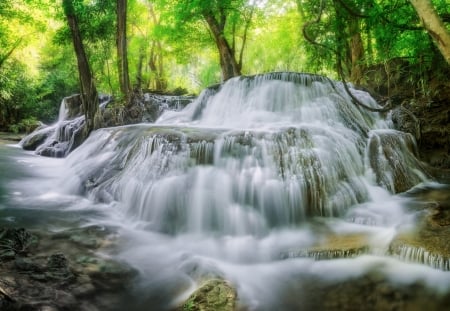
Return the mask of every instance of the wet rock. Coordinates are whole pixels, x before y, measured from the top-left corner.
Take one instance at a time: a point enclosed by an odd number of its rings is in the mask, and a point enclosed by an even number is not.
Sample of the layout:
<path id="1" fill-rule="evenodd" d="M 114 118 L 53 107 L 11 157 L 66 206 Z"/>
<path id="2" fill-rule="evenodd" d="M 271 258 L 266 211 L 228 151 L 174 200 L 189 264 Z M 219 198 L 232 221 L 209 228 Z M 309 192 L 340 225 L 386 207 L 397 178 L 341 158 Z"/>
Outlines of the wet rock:
<path id="1" fill-rule="evenodd" d="M 0 261 L 3 260 L 13 259 L 17 254 L 24 254 L 28 252 L 28 250 L 37 244 L 37 237 L 32 234 L 28 231 L 23 228 L 0 228 Z"/>
<path id="2" fill-rule="evenodd" d="M 338 284 L 332 283 L 329 284 L 323 283 L 316 288 L 312 294 L 320 297 L 311 310 L 336 311 L 364 310 L 373 311 L 417 311 L 424 310 L 433 311 L 444 310 L 446 305 L 450 300 L 450 295 L 443 296 L 434 292 L 419 282 L 401 286 L 392 282 L 385 276 L 374 271 L 363 276 L 347 280 Z"/>
<path id="3" fill-rule="evenodd" d="M 280 254 L 280 259 L 296 258 L 301 257 L 312 258 L 316 260 L 327 260 L 341 258 L 352 258 L 369 253 L 370 249 L 367 236 L 362 234 L 358 235 L 329 235 L 324 239 L 318 243 L 307 248 L 291 249 Z"/>
<path id="4" fill-rule="evenodd" d="M 436 187 L 419 187 L 410 191 L 406 195 L 411 197 L 415 197 L 417 201 L 422 202 L 419 206 L 415 205 L 413 209 L 420 210 L 420 206 L 422 209 L 418 216 L 418 223 L 415 229 L 400 232 L 392 241 L 389 248 L 389 252 L 396 257 L 406 261 L 421 263 L 437 269 L 450 271 L 450 243 L 447 242 L 450 235 L 450 186 L 438 186 Z"/>
<path id="5" fill-rule="evenodd" d="M 410 133 L 416 140 L 416 141 L 420 140 L 421 131 L 420 130 L 420 123 L 416 116 L 409 110 L 403 106 L 399 106 L 392 110 L 391 114 L 391 118 L 394 124 L 395 128 L 406 133 Z"/>
<path id="6" fill-rule="evenodd" d="M 180 110 L 193 101 L 196 97 L 192 96 L 184 96 L 150 93 L 146 93 L 142 94 L 135 94 L 132 105 L 128 107 L 123 107 L 105 106 L 101 111 L 101 121 L 102 127 L 114 126 L 141 123 L 153 123 L 161 116 L 164 111 L 169 110 L 176 111 Z"/>
<path id="7" fill-rule="evenodd" d="M 72 119 L 81 116 L 83 113 L 82 102 L 81 95 L 79 94 L 74 94 L 63 99 L 63 103 L 65 106 L 65 118 L 68 119 Z"/>
<path id="8" fill-rule="evenodd" d="M 43 272 L 43 267 L 36 263 L 30 258 L 24 258 L 20 257 L 20 258 L 15 259 L 14 264 L 15 264 L 15 268 L 23 272 L 33 273 L 36 272 Z"/>
<path id="9" fill-rule="evenodd" d="M 113 237 L 112 232 L 105 227 L 97 226 L 89 226 L 87 227 L 70 229 L 56 233 L 57 234 L 52 235 L 52 239 L 59 240 L 68 240 L 82 247 L 92 249 L 96 249 L 100 247 L 104 247 L 111 242 L 110 241 Z"/>
<path id="10" fill-rule="evenodd" d="M 196 290 L 178 310 L 179 311 L 234 311 L 236 307 L 237 294 L 235 289 L 230 284 L 224 280 L 218 279 L 213 279 L 207 281 Z"/>
<path id="11" fill-rule="evenodd" d="M 108 259 L 96 258 L 92 258 L 86 263 L 81 264 L 83 273 L 84 273 L 92 280 L 92 284 L 98 289 L 105 290 L 117 289 L 126 287 L 127 282 L 136 276 L 136 271 L 124 263 L 123 263 Z"/>
<path id="12" fill-rule="evenodd" d="M 46 128 L 42 128 L 35 131 L 29 135 L 23 138 L 20 144 L 24 150 L 28 150 L 33 151 L 42 144 L 51 136 L 55 133 L 56 129 L 52 127 L 44 127 Z"/>
<path id="13" fill-rule="evenodd" d="M 96 289 L 93 284 L 89 283 L 85 283 L 78 286 L 73 289 L 72 292 L 76 297 L 80 297 L 93 295 L 96 291 Z"/>
<path id="14" fill-rule="evenodd" d="M 58 253 L 56 254 L 52 254 L 48 259 L 46 267 L 47 272 L 45 274 L 49 279 L 62 280 L 68 280 L 75 277 L 72 273 L 67 259 L 64 254 Z"/>
<path id="15" fill-rule="evenodd" d="M 369 159 L 370 165 L 375 175 L 377 183 L 393 193 L 398 193 L 406 191 L 431 176 L 427 173 L 427 169 L 426 165 L 418 160 L 417 155 L 417 148 L 414 139 L 411 134 L 390 130 L 380 130 L 378 131 L 372 131 L 369 138 L 368 149 Z"/>
<path id="16" fill-rule="evenodd" d="M 14 252 L 13 260 L 4 260 L 0 266 L 0 310 L 23 311 L 61 310 L 82 311 L 114 310 L 118 299 L 110 297 L 121 297 L 121 293 L 135 275 L 135 271 L 125 264 L 117 262 L 112 259 L 101 258 L 94 254 L 89 246 L 71 239 L 74 234 L 83 234 L 87 237 L 96 235 L 97 241 L 96 246 L 98 250 L 105 246 L 110 247 L 110 242 L 106 243 L 101 242 L 101 235 L 108 241 L 111 230 L 96 226 L 70 230 L 60 233 L 57 238 L 52 237 L 59 234 L 43 232 L 30 232 L 23 229 L 1 229 L 0 234 L 3 239 L 22 241 L 15 248 L 21 252 Z M 26 247 L 26 241 L 28 236 L 37 242 L 31 247 Z"/>

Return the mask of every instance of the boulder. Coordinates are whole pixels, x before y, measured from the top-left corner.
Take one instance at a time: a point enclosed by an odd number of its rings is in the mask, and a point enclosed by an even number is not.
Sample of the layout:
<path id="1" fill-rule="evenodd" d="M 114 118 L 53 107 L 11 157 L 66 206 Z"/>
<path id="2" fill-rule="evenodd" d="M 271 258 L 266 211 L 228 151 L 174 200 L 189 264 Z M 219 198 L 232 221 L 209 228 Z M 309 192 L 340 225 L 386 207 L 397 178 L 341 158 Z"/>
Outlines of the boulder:
<path id="1" fill-rule="evenodd" d="M 24 150 L 34 151 L 35 150 L 41 145 L 50 137 L 55 133 L 56 129 L 53 127 L 45 127 L 38 130 L 23 138 L 20 144 Z"/>
<path id="2" fill-rule="evenodd" d="M 377 130 L 370 133 L 368 148 L 369 163 L 375 175 L 377 183 L 393 193 L 398 193 L 406 191 L 421 182 L 426 180 L 427 177 L 431 177 L 425 164 L 417 158 L 418 154 L 417 147 L 414 138 L 411 134 L 393 130 Z"/>
<path id="3" fill-rule="evenodd" d="M 186 301 L 177 311 L 234 311 L 236 308 L 237 292 L 227 281 L 220 279 L 211 279 L 202 284 Z"/>

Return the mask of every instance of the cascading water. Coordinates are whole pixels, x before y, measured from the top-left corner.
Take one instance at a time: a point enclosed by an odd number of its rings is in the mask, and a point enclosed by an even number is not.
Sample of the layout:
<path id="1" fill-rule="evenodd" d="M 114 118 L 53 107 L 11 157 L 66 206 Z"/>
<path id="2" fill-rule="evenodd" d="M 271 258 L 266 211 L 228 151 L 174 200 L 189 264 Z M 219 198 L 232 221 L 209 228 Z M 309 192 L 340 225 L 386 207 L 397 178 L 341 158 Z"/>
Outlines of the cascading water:
<path id="1" fill-rule="evenodd" d="M 80 135 L 81 132 L 84 125 L 84 116 L 81 110 L 81 99 L 79 95 L 73 95 L 62 100 L 59 111 L 58 120 L 52 125 L 43 127 L 39 129 L 23 139 L 20 144 L 26 149 L 31 150 L 35 150 L 36 154 L 53 157 L 63 157 L 65 156 L 76 147 L 76 135 Z M 103 98 L 103 103 L 108 102 L 110 98 Z"/>
<path id="2" fill-rule="evenodd" d="M 189 232 L 217 232 L 221 234 L 257 234 L 267 232 L 270 228 L 299 225 L 307 216 L 341 216 L 349 206 L 366 201 L 368 197 L 365 176 L 364 156 L 368 133 L 378 121 L 376 114 L 359 110 L 329 81 L 323 78 L 304 75 L 300 81 L 290 81 L 288 77 L 278 80 L 265 76 L 232 80 L 226 83 L 216 95 L 200 99 L 181 112 L 172 112 L 161 117 L 156 126 L 141 125 L 99 130 L 83 145 L 82 150 L 68 159 L 76 166 L 90 167 L 83 171 L 82 182 L 89 180 L 90 193 L 95 197 L 109 197 L 120 202 L 131 217 L 148 222 L 155 230 L 168 233 Z M 368 105 L 376 105 L 371 98 L 362 93 Z"/>
<path id="3" fill-rule="evenodd" d="M 415 274 L 408 279 L 401 270 L 393 272 L 401 264 L 387 256 L 389 243 L 398 229 L 411 223 L 414 218 L 405 214 L 402 205 L 407 198 L 392 196 L 393 192 L 428 179 L 418 162 L 413 162 L 410 138 L 396 138 L 409 151 L 395 152 L 395 134 L 377 113 L 366 111 L 353 104 L 341 85 L 321 76 L 291 73 L 275 73 L 248 77 L 233 78 L 219 87 L 205 90 L 197 99 L 181 111 L 167 111 L 154 123 L 99 129 L 66 159 L 67 169 L 60 183 L 66 193 L 87 195 L 92 201 L 110 205 L 107 222 L 120 226 L 124 245 L 118 256 L 139 269 L 141 275 L 136 310 L 144 310 L 150 306 L 155 310 L 171 310 L 206 278 L 223 278 L 230 281 L 237 290 L 241 307 L 250 310 L 308 310 L 307 297 L 293 299 L 292 295 L 305 285 L 302 280 L 323 278 L 331 282 L 359 276 L 372 269 L 410 283 L 423 277 L 427 284 L 450 288 L 450 275 L 427 267 L 415 268 Z M 328 237 L 334 235 L 351 235 L 355 245 L 332 249 L 311 247 L 318 244 L 338 243 Z M 367 106 L 376 107 L 376 103 L 365 91 L 351 90 Z M 391 172 L 398 163 L 406 163 L 399 177 L 392 173 L 384 178 L 383 171 Z M 321 259 L 350 258 L 323 262 L 301 257 Z"/>

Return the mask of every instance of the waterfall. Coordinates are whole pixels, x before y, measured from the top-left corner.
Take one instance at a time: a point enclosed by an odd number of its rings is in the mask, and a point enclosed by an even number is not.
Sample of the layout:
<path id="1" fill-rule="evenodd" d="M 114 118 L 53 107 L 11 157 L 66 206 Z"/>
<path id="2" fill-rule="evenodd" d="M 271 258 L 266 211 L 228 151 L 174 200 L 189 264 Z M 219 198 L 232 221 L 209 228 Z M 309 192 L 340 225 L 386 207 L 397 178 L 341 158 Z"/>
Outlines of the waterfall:
<path id="1" fill-rule="evenodd" d="M 442 255 L 433 253 L 432 251 L 427 250 L 422 247 L 417 247 L 405 245 L 395 245 L 391 250 L 394 256 L 406 261 L 411 262 L 423 264 L 427 265 L 436 269 L 446 271 L 450 271 L 450 259 Z"/>
<path id="2" fill-rule="evenodd" d="M 35 150 L 35 154 L 52 157 L 63 157 L 65 156 L 76 147 L 76 135 L 80 135 L 84 122 L 84 117 L 81 106 L 81 98 L 78 94 L 63 98 L 61 103 L 57 120 L 51 125 L 40 128 L 29 135 L 23 138 L 20 144 L 25 150 Z"/>
<path id="3" fill-rule="evenodd" d="M 373 130 L 389 127 L 377 114 L 364 110 L 353 104 L 341 85 L 321 76 L 289 73 L 276 73 L 249 77 L 240 77 L 229 80 L 222 86 L 205 90 L 198 99 L 180 111 L 169 111 L 162 115 L 154 125 L 143 124 L 101 129 L 92 134 L 76 153 L 69 156 L 71 187 L 81 193 L 87 193 L 97 201 L 117 201 L 128 218 L 145 223 L 148 229 L 171 234 L 187 232 L 239 235 L 264 235 L 272 229 L 294 227 L 313 216 L 339 216 L 345 214 L 349 207 L 370 200 L 367 185 L 372 182 L 368 173 L 370 161 L 366 161 L 369 137 L 374 137 Z M 376 107 L 376 102 L 365 92 L 352 89 L 355 95 L 368 106 Z"/>
<path id="4" fill-rule="evenodd" d="M 361 302 L 354 308 L 363 309 L 366 305 L 366 293 L 389 300 L 400 292 L 403 302 L 417 296 L 434 303 L 431 293 L 450 294 L 446 219 L 439 216 L 447 213 L 448 191 L 428 182 L 431 178 L 417 156 L 414 137 L 391 129 L 391 122 L 379 113 L 368 111 L 354 104 L 340 83 L 321 76 L 295 73 L 273 73 L 247 77 L 237 77 L 205 90 L 182 110 L 150 104 L 160 99 L 143 96 L 152 108 L 135 119 L 151 122 L 158 116 L 157 122 L 102 128 L 92 132 L 86 141 L 53 168 L 35 166 L 35 161 L 58 161 L 29 156 L 24 159 L 33 173 L 15 186 L 19 205 L 38 209 L 42 205 L 65 221 L 107 227 L 115 236 L 105 255 L 128 263 L 139 272 L 126 303 L 128 310 L 178 310 L 182 302 L 206 280 L 220 279 L 231 285 L 238 295 L 237 308 L 244 310 L 324 310 L 327 303 L 334 303 L 339 289 L 344 289 L 345 306 L 354 307 L 350 299 L 355 295 Z M 52 137 L 69 137 L 63 128 L 75 117 L 63 107 Z M 367 93 L 350 86 L 351 93 L 367 106 L 377 107 L 375 100 Z M 41 176 L 50 176 L 49 181 L 43 184 Z M 73 211 L 72 218 L 66 216 L 65 210 Z M 40 188 L 52 190 L 41 195 Z M 336 292 L 330 296 L 323 296 L 331 290 Z M 39 194 L 37 199 L 29 190 Z"/>

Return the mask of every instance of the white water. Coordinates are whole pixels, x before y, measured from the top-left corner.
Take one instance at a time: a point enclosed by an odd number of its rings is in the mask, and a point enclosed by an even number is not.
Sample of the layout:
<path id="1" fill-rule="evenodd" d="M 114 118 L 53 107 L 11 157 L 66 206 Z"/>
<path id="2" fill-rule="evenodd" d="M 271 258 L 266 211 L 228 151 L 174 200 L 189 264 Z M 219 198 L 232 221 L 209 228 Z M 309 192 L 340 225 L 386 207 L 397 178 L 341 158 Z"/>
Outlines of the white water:
<path id="1" fill-rule="evenodd" d="M 388 124 L 375 113 L 364 111 L 352 104 L 339 85 L 333 86 L 325 79 L 306 76 L 296 81 L 289 77 L 260 76 L 252 79 L 231 79 L 217 92 L 207 91 L 181 112 L 166 112 L 154 126 L 145 124 L 98 130 L 66 159 L 58 183 L 58 192 L 69 196 L 86 195 L 93 203 L 89 206 L 102 210 L 108 205 L 107 216 L 100 222 L 120 226 L 123 243 L 118 257 L 125 260 L 141 271 L 140 291 L 143 305 L 152 305 L 156 311 L 169 309 L 187 297 L 203 279 L 213 276 L 226 278 L 237 288 L 241 304 L 251 310 L 301 310 L 302 301 L 287 301 L 285 296 L 301 285 L 303 276 L 316 276 L 332 281 L 358 276 L 372 269 L 387 275 L 394 281 L 408 283 L 422 280 L 428 285 L 444 291 L 450 289 L 450 274 L 422 266 L 404 263 L 384 256 L 390 241 L 398 230 L 413 224 L 413 217 L 403 210 L 407 199 L 395 196 L 376 184 L 375 172 L 369 161 L 368 139 L 388 128 Z M 363 234 L 368 236 L 371 255 L 323 262 L 302 258 L 282 260 L 281 254 L 292 249 L 302 249 L 320 241 L 331 233 L 338 234 Z M 377 104 L 367 93 L 353 90 L 364 103 L 373 107 Z M 422 174 L 413 174 L 414 178 L 425 179 Z M 413 173 L 421 169 L 412 167 Z"/>

